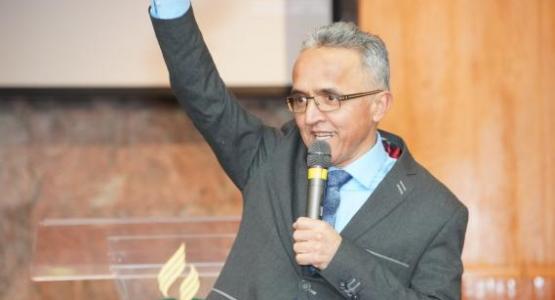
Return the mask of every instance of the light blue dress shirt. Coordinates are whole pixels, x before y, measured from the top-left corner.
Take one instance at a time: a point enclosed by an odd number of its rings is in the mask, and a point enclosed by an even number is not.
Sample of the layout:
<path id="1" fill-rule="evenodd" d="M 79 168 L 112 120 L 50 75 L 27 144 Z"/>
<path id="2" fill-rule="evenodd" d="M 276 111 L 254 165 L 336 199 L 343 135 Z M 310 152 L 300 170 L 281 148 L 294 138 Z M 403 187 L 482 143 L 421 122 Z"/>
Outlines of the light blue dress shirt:
<path id="1" fill-rule="evenodd" d="M 188 10 L 191 5 L 190 0 L 151 0 L 151 6 L 150 13 L 152 17 L 160 19 L 172 19 L 177 18 L 185 14 Z"/>
<path id="2" fill-rule="evenodd" d="M 343 170 L 349 173 L 353 178 L 343 185 L 340 190 L 340 197 L 341 201 L 336 213 L 336 217 L 335 228 L 338 232 L 342 231 L 359 209 L 360 209 L 394 165 L 397 160 L 389 156 L 384 147 L 380 134 L 377 133 L 376 142 L 372 148 L 357 160 L 346 166 Z M 338 168 L 330 167 L 330 171 Z"/>

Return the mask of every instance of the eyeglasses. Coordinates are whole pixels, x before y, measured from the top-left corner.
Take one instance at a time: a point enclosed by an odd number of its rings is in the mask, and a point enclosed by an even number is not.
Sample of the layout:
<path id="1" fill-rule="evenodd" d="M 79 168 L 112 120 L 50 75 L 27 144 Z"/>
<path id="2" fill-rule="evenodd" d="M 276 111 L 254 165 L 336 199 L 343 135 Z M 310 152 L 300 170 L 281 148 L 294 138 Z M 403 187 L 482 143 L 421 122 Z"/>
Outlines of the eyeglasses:
<path id="1" fill-rule="evenodd" d="M 319 110 L 323 112 L 327 112 L 337 110 L 341 107 L 340 103 L 343 101 L 354 99 L 366 96 L 377 94 L 384 91 L 379 89 L 373 91 L 358 93 L 343 95 L 334 95 L 300 96 L 290 96 L 286 98 L 289 110 L 295 113 L 301 113 L 306 111 L 307 106 L 310 99 L 314 100 L 315 103 Z"/>

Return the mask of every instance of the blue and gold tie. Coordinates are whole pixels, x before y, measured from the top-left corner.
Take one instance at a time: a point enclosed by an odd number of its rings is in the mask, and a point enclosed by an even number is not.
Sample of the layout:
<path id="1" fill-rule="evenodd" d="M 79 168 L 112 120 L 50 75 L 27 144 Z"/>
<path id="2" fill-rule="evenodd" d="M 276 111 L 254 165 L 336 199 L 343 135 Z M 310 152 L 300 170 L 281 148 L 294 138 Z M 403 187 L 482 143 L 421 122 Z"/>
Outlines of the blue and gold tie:
<path id="1" fill-rule="evenodd" d="M 323 204 L 322 220 L 328 223 L 333 227 L 335 226 L 336 217 L 336 213 L 340 203 L 340 188 L 352 178 L 350 174 L 345 171 L 341 170 L 332 170 L 329 174 L 328 179 L 325 198 Z"/>

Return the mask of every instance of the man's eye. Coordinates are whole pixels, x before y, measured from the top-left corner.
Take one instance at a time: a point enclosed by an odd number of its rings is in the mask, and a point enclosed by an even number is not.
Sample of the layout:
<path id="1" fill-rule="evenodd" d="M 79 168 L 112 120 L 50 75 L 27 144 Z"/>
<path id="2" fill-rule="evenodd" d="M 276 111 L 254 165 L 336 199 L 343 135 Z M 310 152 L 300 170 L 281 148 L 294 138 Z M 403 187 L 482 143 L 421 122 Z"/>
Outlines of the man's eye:
<path id="1" fill-rule="evenodd" d="M 336 102 L 339 101 L 339 96 L 337 95 L 327 95 L 326 97 L 328 101 L 332 102 Z"/>
<path id="2" fill-rule="evenodd" d="M 299 97 L 291 97 L 295 103 L 303 103 L 307 101 L 307 98 L 302 96 L 297 96 Z"/>

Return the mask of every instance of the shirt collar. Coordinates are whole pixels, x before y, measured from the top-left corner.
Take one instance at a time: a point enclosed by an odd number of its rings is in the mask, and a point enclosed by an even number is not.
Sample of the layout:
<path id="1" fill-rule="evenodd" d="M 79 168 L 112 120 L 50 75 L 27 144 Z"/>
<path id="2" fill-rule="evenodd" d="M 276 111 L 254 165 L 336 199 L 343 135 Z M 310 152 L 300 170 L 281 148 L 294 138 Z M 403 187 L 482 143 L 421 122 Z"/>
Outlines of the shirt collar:
<path id="1" fill-rule="evenodd" d="M 368 189 L 369 189 L 375 176 L 380 170 L 382 166 L 388 157 L 382 142 L 381 136 L 378 131 L 376 134 L 376 141 L 372 148 L 356 160 L 342 169 L 347 172 L 361 185 Z M 340 169 L 334 166 L 330 167 L 330 171 Z"/>

